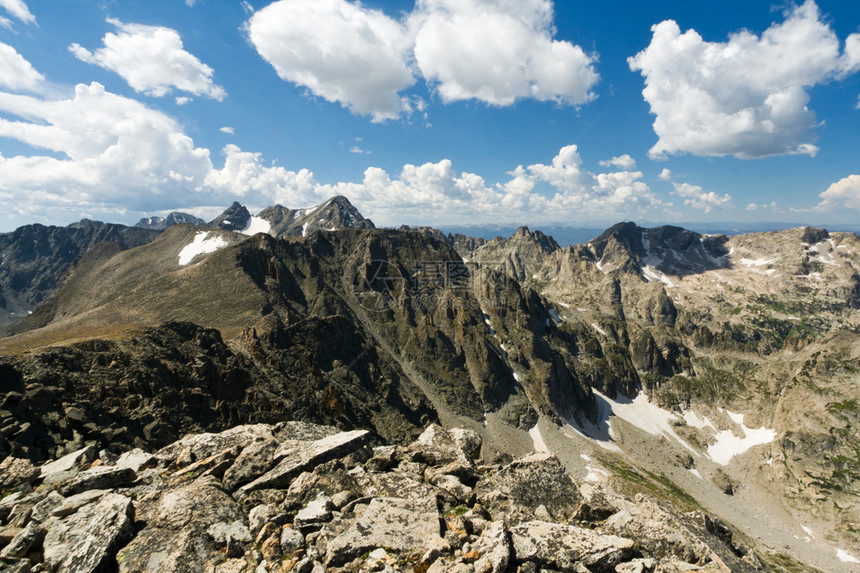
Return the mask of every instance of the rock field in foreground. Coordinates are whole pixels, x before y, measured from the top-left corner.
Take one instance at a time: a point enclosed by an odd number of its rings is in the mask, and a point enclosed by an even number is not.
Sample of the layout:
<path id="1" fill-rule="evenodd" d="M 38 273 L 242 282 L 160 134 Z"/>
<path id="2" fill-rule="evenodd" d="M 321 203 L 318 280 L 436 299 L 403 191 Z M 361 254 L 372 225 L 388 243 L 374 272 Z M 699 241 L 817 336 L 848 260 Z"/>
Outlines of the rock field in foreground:
<path id="1" fill-rule="evenodd" d="M 599 571 L 752 571 L 764 568 L 755 553 L 736 542 L 724 524 L 700 512 L 682 514 L 642 494 L 628 501 L 605 486 L 574 483 L 556 457 L 540 452 L 504 465 L 485 465 L 478 458 L 482 440 L 474 432 L 431 425 L 409 446 L 371 446 L 367 431 L 341 432 L 334 428 L 293 421 L 276 425 L 244 425 L 216 434 L 189 435 L 153 454 L 137 449 L 116 456 L 89 446 L 40 467 L 11 456 L 0 464 L 5 496 L 0 501 L 0 564 L 5 571 L 235 572 L 402 571 Z"/>

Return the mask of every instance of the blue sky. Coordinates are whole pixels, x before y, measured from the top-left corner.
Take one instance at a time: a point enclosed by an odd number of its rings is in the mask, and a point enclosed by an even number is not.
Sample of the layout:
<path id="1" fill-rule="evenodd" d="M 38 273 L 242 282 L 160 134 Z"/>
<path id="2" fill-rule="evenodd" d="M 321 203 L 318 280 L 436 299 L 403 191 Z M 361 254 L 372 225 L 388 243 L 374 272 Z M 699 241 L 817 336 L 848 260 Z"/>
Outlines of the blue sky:
<path id="1" fill-rule="evenodd" d="M 860 11 L 853 0 L 793 3 L 636 1 L 554 3 L 548 0 L 421 0 L 413 2 L 326 0 L 284 0 L 272 3 L 224 0 L 80 1 L 0 0 L 0 232 L 33 222 L 66 224 L 84 217 L 131 223 L 144 216 L 180 210 L 211 218 L 236 199 L 254 211 L 276 202 L 297 209 L 343 193 L 379 225 L 497 223 L 599 226 L 626 218 L 642 222 L 779 221 L 835 226 L 860 222 Z"/>

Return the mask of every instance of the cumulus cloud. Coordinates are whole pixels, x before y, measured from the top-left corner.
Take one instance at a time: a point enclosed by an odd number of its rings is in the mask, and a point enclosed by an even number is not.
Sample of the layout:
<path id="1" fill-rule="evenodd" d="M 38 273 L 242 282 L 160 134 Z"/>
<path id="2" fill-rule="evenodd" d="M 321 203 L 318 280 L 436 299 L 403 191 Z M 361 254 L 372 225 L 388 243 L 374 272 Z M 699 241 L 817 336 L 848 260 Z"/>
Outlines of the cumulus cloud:
<path id="1" fill-rule="evenodd" d="M 404 107 L 399 92 L 415 84 L 408 62 L 411 41 L 404 25 L 381 12 L 342 0 L 292 0 L 275 2 L 253 14 L 246 26 L 249 39 L 262 57 L 273 66 L 281 79 L 306 87 L 315 95 L 331 102 L 337 102 L 358 114 L 370 115 L 377 121 L 399 117 Z"/>
<path id="2" fill-rule="evenodd" d="M 672 171 L 667 168 L 663 168 L 659 175 L 658 176 L 659 179 L 663 181 L 671 181 L 672 177 Z"/>
<path id="3" fill-rule="evenodd" d="M 831 185 L 827 190 L 820 194 L 822 200 L 819 204 L 812 208 L 813 211 L 834 211 L 840 209 L 845 209 L 860 210 L 860 175 L 850 175 Z"/>
<path id="4" fill-rule="evenodd" d="M 36 24 L 36 19 L 30 11 L 27 5 L 21 0 L 0 0 L 0 7 L 4 8 L 10 15 L 27 24 Z"/>
<path id="5" fill-rule="evenodd" d="M 320 184 L 309 169 L 294 171 L 277 165 L 265 164 L 261 155 L 230 144 L 222 149 L 223 166 L 214 165 L 208 149 L 197 147 L 173 118 L 136 100 L 108 92 L 98 83 L 77 86 L 73 98 L 57 99 L 0 92 L 0 137 L 12 138 L 47 152 L 26 156 L 0 157 L 0 197 L 7 208 L 2 217 L 26 214 L 28 218 L 45 216 L 50 223 L 74 215 L 94 217 L 120 213 L 142 213 L 176 209 L 198 212 L 205 206 L 228 204 L 237 198 L 250 205 L 286 204 L 297 208 L 315 204 L 335 194 L 345 194 L 370 216 L 383 223 L 456 223 L 515 219 L 563 223 L 582 217 L 612 218 L 629 215 L 640 216 L 662 204 L 642 180 L 642 172 L 611 169 L 604 173 L 588 172 L 575 145 L 563 147 L 551 162 L 517 166 L 500 182 L 488 182 L 478 174 L 457 171 L 449 158 L 417 165 L 407 164 L 397 173 L 390 173 L 376 166 L 367 168 L 361 181 Z"/>
<path id="6" fill-rule="evenodd" d="M 719 195 L 712 191 L 706 191 L 700 186 L 687 183 L 673 183 L 674 193 L 684 199 L 684 204 L 698 210 L 710 213 L 714 208 L 727 207 L 732 205 L 732 199 L 729 194 Z"/>
<path id="7" fill-rule="evenodd" d="M 80 60 L 114 72 L 122 76 L 135 91 L 157 97 L 165 96 L 177 90 L 222 101 L 226 94 L 225 90 L 213 82 L 213 69 L 185 50 L 179 33 L 170 28 L 137 24 L 126 24 L 114 19 L 107 20 L 117 28 L 117 33 L 107 33 L 103 39 L 104 47 L 91 52 L 74 42 L 68 49 Z"/>
<path id="8" fill-rule="evenodd" d="M 223 133 L 231 135 L 235 134 L 235 129 L 232 127 L 228 126 L 224 126 L 219 129 L 219 130 L 222 134 Z"/>
<path id="9" fill-rule="evenodd" d="M 634 159 L 628 154 L 625 154 L 620 156 L 614 157 L 608 160 L 603 160 L 599 162 L 599 166 L 610 167 L 616 167 L 627 170 L 635 169 L 636 163 Z"/>
<path id="10" fill-rule="evenodd" d="M 585 53 L 582 48 L 569 42 L 554 40 L 553 8 L 551 0 L 418 0 L 410 25 L 416 30 L 414 54 L 422 76 L 435 87 L 445 102 L 474 99 L 493 105 L 507 106 L 519 99 L 528 98 L 577 105 L 590 101 L 595 95 L 590 91 L 599 78 L 594 69 L 595 58 Z"/>
<path id="11" fill-rule="evenodd" d="M 0 42 L 0 88 L 15 91 L 37 91 L 45 79 L 32 65 L 11 46 Z"/>
<path id="12" fill-rule="evenodd" d="M 726 42 L 707 42 L 694 30 L 682 32 L 676 22 L 668 20 L 651 27 L 653 35 L 649 47 L 628 59 L 631 70 L 641 72 L 645 80 L 643 95 L 656 116 L 653 127 L 660 140 L 649 152 L 655 159 L 679 153 L 707 156 L 733 155 L 740 158 L 755 158 L 785 154 L 815 155 L 818 149 L 813 143 L 818 124 L 815 113 L 808 107 L 811 86 L 844 77 L 860 68 L 860 34 L 853 34 L 847 39 L 845 52 L 840 50 L 840 41 L 827 22 L 823 22 L 815 1 L 807 0 L 804 4 L 787 9 L 784 22 L 772 24 L 760 37 L 746 30 L 731 34 Z"/>
<path id="13" fill-rule="evenodd" d="M 401 93 L 413 85 L 421 75 L 445 102 L 476 100 L 493 105 L 506 106 L 525 98 L 578 106 L 594 98 L 592 88 L 599 79 L 594 67 L 596 58 L 570 42 L 554 40 L 552 1 L 548 0 L 418 0 L 413 12 L 398 20 L 357 3 L 344 0 L 280 0 L 253 14 L 246 26 L 248 36 L 258 53 L 273 66 L 282 79 L 305 87 L 315 95 L 381 121 L 424 110 L 424 105 Z"/>

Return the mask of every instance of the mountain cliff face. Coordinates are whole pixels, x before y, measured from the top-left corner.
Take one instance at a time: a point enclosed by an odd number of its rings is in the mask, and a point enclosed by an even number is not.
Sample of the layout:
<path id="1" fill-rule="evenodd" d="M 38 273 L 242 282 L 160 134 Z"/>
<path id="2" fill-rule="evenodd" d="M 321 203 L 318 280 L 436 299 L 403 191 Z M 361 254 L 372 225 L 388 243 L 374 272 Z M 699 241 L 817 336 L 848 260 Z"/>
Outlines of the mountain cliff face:
<path id="1" fill-rule="evenodd" d="M 178 224 L 182 224 L 186 223 L 196 225 L 206 225 L 206 221 L 187 213 L 177 212 L 173 212 L 164 217 L 156 216 L 141 219 L 135 226 L 138 228 L 151 229 L 163 231 L 172 226 Z"/>
<path id="2" fill-rule="evenodd" d="M 157 232 L 112 224 L 84 220 L 66 227 L 44 226 L 39 224 L 24 226 L 10 233 L 0 235 L 0 334 L 12 323 L 34 311 L 48 299 L 71 264 L 81 255 L 97 243 L 108 242 L 114 243 L 120 249 L 127 249 L 147 243 L 157 237 Z"/>
<path id="3" fill-rule="evenodd" d="M 593 486 L 644 506 L 637 495 L 656 496 L 675 508 L 712 514 L 761 541 L 757 557 L 739 546 L 720 556 L 731 570 L 810 570 L 792 558 L 834 571 L 857 553 L 860 485 L 858 425 L 860 331 L 860 237 L 811 228 L 736 236 L 704 236 L 676 227 L 643 228 L 622 222 L 584 244 L 563 248 L 543 232 L 520 228 L 510 239 L 476 240 L 424 228 L 376 229 L 344 199 L 335 198 L 313 210 L 295 211 L 275 205 L 254 216 L 237 203 L 208 226 L 173 225 L 147 244 L 130 249 L 100 244 L 79 257 L 50 301 L 0 341 L 0 374 L 6 395 L 0 406 L 0 455 L 42 463 L 91 444 L 98 448 L 161 448 L 191 432 L 221 432 L 240 424 L 275 424 L 286 419 L 370 431 L 378 443 L 407 445 L 432 422 L 480 435 L 484 460 L 504 463 L 533 451 L 553 451 L 584 493 Z M 585 520 L 612 534 L 638 538 L 628 517 L 605 521 L 619 506 L 602 517 L 596 505 Z M 641 558 L 657 558 L 658 539 L 639 539 Z M 558 518 L 566 510 L 543 502 L 531 509 Z M 499 504 L 529 496 L 511 491 L 481 503 Z M 505 521 L 508 535 L 519 525 Z M 706 563 L 696 552 L 684 557 Z"/>

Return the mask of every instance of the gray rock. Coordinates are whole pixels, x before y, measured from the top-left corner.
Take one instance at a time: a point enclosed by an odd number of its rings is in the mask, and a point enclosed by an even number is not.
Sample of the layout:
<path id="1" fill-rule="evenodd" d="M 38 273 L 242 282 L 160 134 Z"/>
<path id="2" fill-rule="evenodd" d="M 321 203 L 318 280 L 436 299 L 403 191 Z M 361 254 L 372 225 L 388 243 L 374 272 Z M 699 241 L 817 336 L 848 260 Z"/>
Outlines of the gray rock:
<path id="1" fill-rule="evenodd" d="M 509 524 L 517 523 L 531 520 L 542 505 L 552 520 L 564 523 L 572 520 L 583 497 L 579 489 L 569 476 L 556 456 L 546 453 L 536 453 L 514 461 L 500 470 L 482 477 L 476 485 L 475 491 L 481 504 L 494 514 L 504 514 L 505 521 Z"/>
<path id="2" fill-rule="evenodd" d="M 304 443 L 292 446 L 282 446 L 275 454 L 275 458 L 283 456 L 282 460 L 271 470 L 250 483 L 241 487 L 237 492 L 241 495 L 258 489 L 275 488 L 286 488 L 294 478 L 303 472 L 325 462 L 348 454 L 365 445 L 370 436 L 369 432 L 361 430 L 343 432 L 308 443 Z"/>
<path id="3" fill-rule="evenodd" d="M 80 508 L 97 500 L 108 493 L 108 490 L 93 489 L 70 496 L 66 498 L 59 504 L 53 508 L 51 514 L 52 516 L 62 518 L 77 512 Z"/>
<path id="4" fill-rule="evenodd" d="M 333 507 L 331 499 L 325 496 L 320 496 L 311 501 L 297 513 L 294 521 L 295 527 L 303 527 L 314 524 L 321 524 L 331 519 Z"/>
<path id="5" fill-rule="evenodd" d="M 615 569 L 616 573 L 650 573 L 655 570 L 657 563 L 655 559 L 649 558 L 640 558 L 627 562 L 616 565 Z"/>
<path id="6" fill-rule="evenodd" d="M 44 561 L 53 570 L 67 571 L 71 573 L 87 573 L 109 567 L 117 547 L 133 534 L 133 506 L 130 498 L 114 493 L 109 493 L 100 498 L 97 502 L 83 507 L 76 513 L 60 521 L 51 527 L 44 541 Z"/>
<path id="7" fill-rule="evenodd" d="M 245 523 L 244 514 L 238 504 L 227 494 L 219 488 L 219 482 L 213 478 L 201 478 L 192 483 L 164 491 L 143 500 L 138 504 L 138 520 L 148 525 L 129 544 L 119 551 L 117 558 L 120 572 L 199 572 L 210 571 L 224 559 L 224 544 L 216 541 L 210 533 L 210 529 L 217 524 Z M 226 549 L 230 550 L 230 542 L 228 538 Z"/>
<path id="8" fill-rule="evenodd" d="M 280 443 L 272 437 L 260 437 L 245 446 L 233 463 L 225 473 L 222 481 L 228 490 L 233 491 L 240 486 L 255 479 L 270 469 L 275 462 L 274 455 Z"/>
<path id="9" fill-rule="evenodd" d="M 98 454 L 98 450 L 95 446 L 91 445 L 68 454 L 57 460 L 44 464 L 40 469 L 40 475 L 43 479 L 53 474 L 70 472 L 74 473 L 86 467 L 95 460 Z"/>
<path id="10" fill-rule="evenodd" d="M 248 519 L 250 531 L 255 537 L 259 531 L 280 512 L 277 506 L 273 504 L 260 504 L 251 509 Z"/>
<path id="11" fill-rule="evenodd" d="M 472 489 L 465 485 L 455 476 L 446 474 L 432 476 L 428 481 L 433 485 L 448 493 L 457 501 L 470 506 L 474 501 L 475 495 Z"/>
<path id="12" fill-rule="evenodd" d="M 119 456 L 114 465 L 119 468 L 131 468 L 135 473 L 154 467 L 157 463 L 157 459 L 153 455 L 146 452 L 139 448 L 126 452 Z"/>
<path id="13" fill-rule="evenodd" d="M 63 496 L 54 491 L 50 491 L 47 496 L 36 504 L 33 507 L 30 518 L 35 521 L 41 523 L 51 516 L 53 511 L 64 502 Z"/>
<path id="14" fill-rule="evenodd" d="M 41 469 L 34 466 L 30 460 L 20 458 L 6 457 L 0 464 L 0 490 L 5 490 L 13 488 L 22 484 L 30 484 L 41 476 Z"/>
<path id="15" fill-rule="evenodd" d="M 426 506 L 415 503 L 411 500 L 399 498 L 377 498 L 372 500 L 363 515 L 347 530 L 328 543 L 325 565 L 330 566 L 340 566 L 368 551 L 382 546 L 390 552 L 423 554 L 433 543 L 442 543 L 440 536 L 440 519 L 437 511 L 428 511 Z"/>
<path id="16" fill-rule="evenodd" d="M 32 520 L 21 530 L 16 534 L 10 542 L 0 553 L 0 557 L 5 558 L 21 558 L 26 557 L 33 548 L 38 546 L 44 538 L 46 533 L 45 527 L 41 524 Z"/>
<path id="17" fill-rule="evenodd" d="M 476 431 L 460 428 L 455 428 L 448 431 L 449 434 L 465 455 L 472 459 L 476 459 L 480 456 L 480 452 L 482 445 L 482 438 Z"/>
<path id="18" fill-rule="evenodd" d="M 305 548 L 305 539 L 299 531 L 291 527 L 284 527 L 281 533 L 280 540 L 280 545 L 282 553 L 287 554 L 291 554 Z"/>
<path id="19" fill-rule="evenodd" d="M 126 468 L 107 466 L 97 466 L 80 472 L 66 484 L 61 487 L 61 492 L 65 495 L 70 495 L 93 489 L 111 489 L 126 485 L 134 481 L 136 477 L 135 471 L 130 468 Z"/>
<path id="20" fill-rule="evenodd" d="M 591 530 L 568 525 L 538 521 L 531 521 L 514 526 L 510 530 L 514 554 L 517 561 L 537 561 L 548 567 L 568 571 L 575 571 L 579 562 L 590 570 L 610 570 L 616 565 L 626 560 L 633 552 L 633 540 L 610 535 L 604 535 Z"/>
<path id="21" fill-rule="evenodd" d="M 189 463 L 205 459 L 235 447 L 243 447 L 257 438 L 272 438 L 272 427 L 265 424 L 254 424 L 238 426 L 219 433 L 208 433 L 189 435 L 157 451 L 154 456 L 163 463 L 168 464 L 177 459 L 181 453 L 186 452 L 190 455 Z"/>
<path id="22" fill-rule="evenodd" d="M 276 425 L 273 429 L 274 436 L 278 442 L 294 441 L 307 442 L 315 441 L 338 434 L 341 431 L 331 426 L 325 426 L 306 422 L 296 421 L 287 421 Z"/>
<path id="23" fill-rule="evenodd" d="M 476 573 L 502 573 L 507 569 L 511 555 L 511 547 L 507 531 L 503 523 L 499 521 L 488 523 L 479 539 L 470 547 L 477 552 L 479 556 L 474 565 Z"/>

